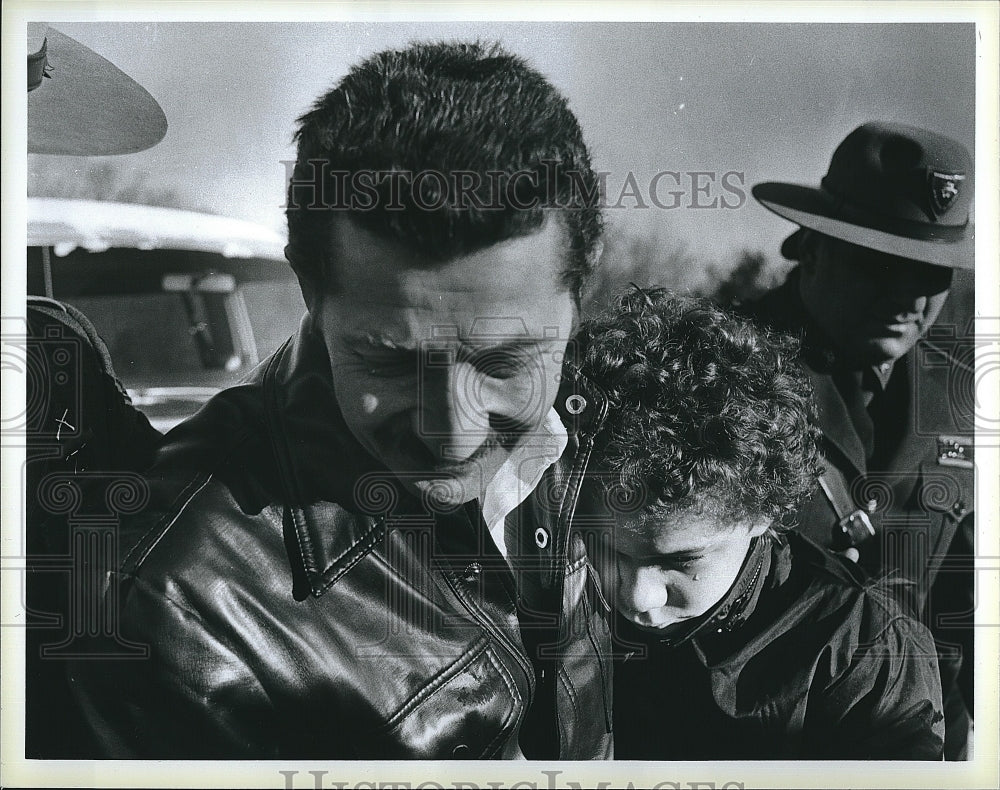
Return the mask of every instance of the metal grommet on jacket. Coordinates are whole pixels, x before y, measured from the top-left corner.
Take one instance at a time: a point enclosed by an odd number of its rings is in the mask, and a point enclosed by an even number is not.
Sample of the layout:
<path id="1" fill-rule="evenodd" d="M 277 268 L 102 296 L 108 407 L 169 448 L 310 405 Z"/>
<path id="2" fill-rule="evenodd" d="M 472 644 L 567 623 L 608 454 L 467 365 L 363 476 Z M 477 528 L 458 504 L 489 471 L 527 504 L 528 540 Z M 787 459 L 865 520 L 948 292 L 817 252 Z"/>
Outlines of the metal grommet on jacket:
<path id="1" fill-rule="evenodd" d="M 585 398 L 578 394 L 572 394 L 567 397 L 565 401 L 565 409 L 571 414 L 576 415 L 581 413 L 587 408 L 587 402 Z"/>

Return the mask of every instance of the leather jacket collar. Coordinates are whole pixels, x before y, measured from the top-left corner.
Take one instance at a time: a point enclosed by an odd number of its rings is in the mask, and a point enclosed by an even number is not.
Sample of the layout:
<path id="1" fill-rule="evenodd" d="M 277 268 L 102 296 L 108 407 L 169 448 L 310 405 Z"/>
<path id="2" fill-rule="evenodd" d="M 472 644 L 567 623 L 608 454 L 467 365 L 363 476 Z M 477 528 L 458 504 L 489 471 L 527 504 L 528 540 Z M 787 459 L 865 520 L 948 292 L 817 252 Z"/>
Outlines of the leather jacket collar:
<path id="1" fill-rule="evenodd" d="M 607 396 L 568 361 L 564 366 L 562 383 L 554 405 L 567 430 L 568 442 L 562 457 L 547 470 L 532 495 L 521 507 L 533 510 L 529 522 L 537 525 L 533 535 L 520 535 L 517 543 L 520 555 L 540 571 L 536 578 L 541 590 L 550 592 L 560 589 L 565 571 L 565 559 L 570 556 L 569 545 L 573 519 L 596 439 L 606 419 L 610 405 Z"/>
<path id="2" fill-rule="evenodd" d="M 430 511 L 420 500 L 401 486 L 391 472 L 368 454 L 348 430 L 337 404 L 325 348 L 305 319 L 297 335 L 291 338 L 258 370 L 257 379 L 263 390 L 265 423 L 285 504 L 285 541 L 295 580 L 293 594 L 296 599 L 320 595 L 332 585 L 380 539 L 392 518 L 427 517 Z M 564 458 L 572 459 L 568 468 L 546 478 L 557 486 L 550 494 L 559 509 L 549 551 L 543 553 L 542 586 L 559 589 L 569 551 L 569 527 L 594 440 L 607 413 L 608 401 L 598 389 L 571 370 L 554 404 L 571 437 Z M 532 545 L 536 536 L 519 536 L 518 546 Z"/>
<path id="3" fill-rule="evenodd" d="M 258 374 L 263 393 L 265 424 L 285 504 L 284 522 L 285 542 L 293 572 L 293 596 L 298 600 L 323 594 L 383 536 L 389 516 L 413 511 L 418 505 L 384 467 L 362 449 L 345 424 L 334 393 L 328 358 L 322 342 L 310 329 L 306 317 L 297 335 L 289 339 L 262 367 Z"/>

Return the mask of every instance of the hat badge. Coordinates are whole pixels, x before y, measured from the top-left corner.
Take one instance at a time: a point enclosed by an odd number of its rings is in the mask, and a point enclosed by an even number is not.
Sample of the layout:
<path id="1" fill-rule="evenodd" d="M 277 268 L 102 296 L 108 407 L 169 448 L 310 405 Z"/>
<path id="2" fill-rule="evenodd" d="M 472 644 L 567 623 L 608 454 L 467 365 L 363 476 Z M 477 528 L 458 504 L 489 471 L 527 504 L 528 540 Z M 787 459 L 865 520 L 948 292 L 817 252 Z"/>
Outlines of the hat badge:
<path id="1" fill-rule="evenodd" d="M 965 173 L 945 172 L 934 170 L 929 170 L 930 203 L 932 207 L 935 219 L 945 213 L 950 207 L 959 194 L 962 181 L 966 178 Z"/>

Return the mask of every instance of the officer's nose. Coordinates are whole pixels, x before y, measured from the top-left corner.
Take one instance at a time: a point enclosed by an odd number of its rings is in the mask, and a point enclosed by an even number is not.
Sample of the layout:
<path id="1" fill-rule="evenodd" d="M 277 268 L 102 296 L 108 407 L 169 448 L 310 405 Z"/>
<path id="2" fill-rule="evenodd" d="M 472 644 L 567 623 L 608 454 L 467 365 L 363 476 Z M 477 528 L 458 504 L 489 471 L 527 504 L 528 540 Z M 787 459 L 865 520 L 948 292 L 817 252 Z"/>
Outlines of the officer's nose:
<path id="1" fill-rule="evenodd" d="M 888 298 L 900 311 L 923 312 L 927 305 L 928 297 L 946 291 L 950 287 L 952 271 L 947 268 L 913 261 L 903 262 L 894 262 L 884 267 L 882 277 L 884 290 Z"/>
<path id="2" fill-rule="evenodd" d="M 910 315 L 923 313 L 927 304 L 927 296 L 919 291 L 912 282 L 903 280 L 891 284 L 887 292 L 887 298 L 898 314 L 905 314 Z"/>
<path id="3" fill-rule="evenodd" d="M 669 596 L 662 574 L 658 568 L 638 566 L 619 559 L 619 577 L 620 587 L 618 593 L 619 607 L 630 613 L 646 613 L 655 611 L 665 606 Z"/>

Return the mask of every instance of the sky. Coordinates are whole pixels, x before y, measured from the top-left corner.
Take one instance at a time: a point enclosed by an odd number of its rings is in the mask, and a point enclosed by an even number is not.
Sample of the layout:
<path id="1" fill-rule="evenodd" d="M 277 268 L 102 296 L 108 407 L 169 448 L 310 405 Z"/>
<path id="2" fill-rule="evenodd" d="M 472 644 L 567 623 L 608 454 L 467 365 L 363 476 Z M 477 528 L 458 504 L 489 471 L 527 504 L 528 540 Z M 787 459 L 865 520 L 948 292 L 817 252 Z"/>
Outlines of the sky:
<path id="1" fill-rule="evenodd" d="M 773 255 L 793 226 L 757 205 L 749 193 L 751 184 L 772 179 L 817 185 L 838 142 L 859 123 L 877 119 L 909 123 L 952 136 L 973 150 L 975 126 L 974 29 L 971 24 L 519 23 L 341 22 L 337 23 L 63 22 L 49 17 L 49 24 L 93 48 L 147 88 L 163 107 L 170 127 L 163 142 L 148 151 L 116 158 L 123 167 L 146 171 L 149 186 L 174 190 L 191 203 L 283 230 L 284 162 L 295 158 L 291 138 L 295 118 L 359 60 L 376 51 L 418 40 L 479 38 L 499 41 L 527 59 L 563 92 L 581 122 L 597 169 L 608 172 L 609 217 L 609 227 L 656 238 L 660 245 L 681 247 L 700 260 L 726 262 L 746 248 Z M 670 176 L 660 182 L 661 204 L 673 204 L 666 190 L 681 189 L 680 207 L 665 210 L 621 194 L 631 173 L 644 195 L 654 174 L 667 170 L 682 173 L 679 188 Z M 54 157 L 30 156 L 31 171 L 44 170 Z M 715 174 L 695 177 L 706 191 L 694 195 L 691 172 Z M 730 172 L 727 183 L 740 191 L 723 190 L 722 177 Z"/>

